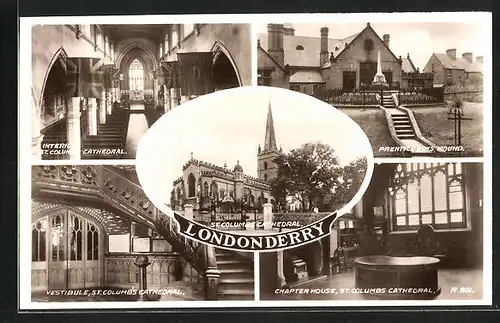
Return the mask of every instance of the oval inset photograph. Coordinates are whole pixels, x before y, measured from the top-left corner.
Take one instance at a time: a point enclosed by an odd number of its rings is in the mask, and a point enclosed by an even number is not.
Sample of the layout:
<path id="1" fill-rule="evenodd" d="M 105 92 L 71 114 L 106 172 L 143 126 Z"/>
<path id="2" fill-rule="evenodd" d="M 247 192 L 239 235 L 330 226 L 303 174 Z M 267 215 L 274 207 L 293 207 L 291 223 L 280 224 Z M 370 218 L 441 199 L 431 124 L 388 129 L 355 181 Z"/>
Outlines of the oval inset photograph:
<path id="1" fill-rule="evenodd" d="M 181 234 L 192 239 L 224 248 L 251 251 L 268 251 L 288 248 L 312 242 L 329 234 L 331 225 L 339 215 L 348 214 L 367 188 L 373 169 L 373 152 L 368 138 L 358 125 L 346 115 L 333 107 L 308 95 L 284 89 L 258 86 L 230 89 L 203 96 L 183 104 L 160 118 L 143 137 L 138 147 L 136 164 L 138 179 L 149 198 L 163 213 L 158 218 L 169 216 L 177 220 Z"/>

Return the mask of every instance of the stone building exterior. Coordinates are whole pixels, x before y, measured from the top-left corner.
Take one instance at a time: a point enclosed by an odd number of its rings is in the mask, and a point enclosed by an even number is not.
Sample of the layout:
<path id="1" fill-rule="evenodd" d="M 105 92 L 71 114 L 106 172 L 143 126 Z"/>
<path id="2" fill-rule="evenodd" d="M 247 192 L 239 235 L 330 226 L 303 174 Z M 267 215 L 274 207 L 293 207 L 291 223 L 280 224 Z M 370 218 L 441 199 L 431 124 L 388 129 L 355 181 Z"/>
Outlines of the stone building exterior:
<path id="1" fill-rule="evenodd" d="M 397 84 L 401 83 L 402 65 L 402 59 L 395 56 L 389 47 L 390 41 L 390 34 L 385 34 L 381 39 L 368 22 L 366 27 L 358 33 L 342 39 L 329 38 L 329 30 L 325 27 L 321 28 L 318 37 L 295 36 L 293 27 L 276 24 L 268 24 L 268 34 L 259 34 L 258 50 L 259 54 L 258 67 L 262 85 L 287 84 L 280 79 L 283 73 L 269 72 L 270 61 L 274 62 L 274 72 L 281 69 L 289 74 L 289 88 L 298 91 L 313 95 L 323 89 L 341 89 L 345 91 L 350 91 L 361 88 L 365 85 L 370 85 L 377 70 L 377 57 L 379 50 L 381 54 L 382 70 L 389 84 Z"/>
<path id="2" fill-rule="evenodd" d="M 453 86 L 463 86 L 469 83 L 482 82 L 483 74 L 482 75 L 483 65 L 483 56 L 477 56 L 475 62 L 473 59 L 473 52 L 462 53 L 462 57 L 457 57 L 456 49 L 449 49 L 444 53 L 433 53 L 429 60 L 424 68 L 424 72 L 433 74 L 433 83 L 438 85 Z"/>
<path id="3" fill-rule="evenodd" d="M 195 210 L 207 210 L 212 202 L 218 205 L 219 211 L 224 211 L 223 204 L 230 205 L 241 201 L 249 205 L 260 206 L 265 203 L 274 203 L 271 193 L 270 181 L 277 176 L 277 167 L 273 160 L 283 151 L 277 149 L 271 105 L 269 105 L 267 118 L 264 148 L 259 145 L 257 155 L 258 162 L 257 170 L 258 178 L 245 174 L 242 166 L 238 160 L 232 171 L 225 163 L 223 167 L 191 157 L 183 167 L 182 176 L 175 180 L 171 194 L 171 207 L 175 210 L 183 210 L 185 204 L 192 204 Z"/>

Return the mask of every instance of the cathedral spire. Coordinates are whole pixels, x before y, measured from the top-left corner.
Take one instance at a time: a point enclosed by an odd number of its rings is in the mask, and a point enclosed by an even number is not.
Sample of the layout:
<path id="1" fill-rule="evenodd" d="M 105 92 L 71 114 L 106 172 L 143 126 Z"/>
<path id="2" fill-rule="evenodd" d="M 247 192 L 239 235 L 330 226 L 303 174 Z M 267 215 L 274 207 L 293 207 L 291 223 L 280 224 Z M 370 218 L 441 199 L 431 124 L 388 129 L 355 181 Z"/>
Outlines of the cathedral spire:
<path id="1" fill-rule="evenodd" d="M 268 113 L 267 116 L 266 131 L 265 136 L 264 151 L 277 151 L 276 139 L 275 135 L 274 126 L 274 124 L 272 115 L 271 104 L 269 99 Z"/>

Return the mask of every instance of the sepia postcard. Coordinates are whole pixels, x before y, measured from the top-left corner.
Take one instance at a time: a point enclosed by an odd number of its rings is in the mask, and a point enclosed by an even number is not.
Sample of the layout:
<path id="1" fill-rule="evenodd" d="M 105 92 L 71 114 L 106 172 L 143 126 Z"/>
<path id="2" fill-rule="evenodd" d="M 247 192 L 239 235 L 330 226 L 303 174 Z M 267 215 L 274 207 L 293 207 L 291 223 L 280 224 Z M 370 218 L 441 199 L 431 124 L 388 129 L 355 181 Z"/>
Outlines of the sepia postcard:
<path id="1" fill-rule="evenodd" d="M 298 14 L 54 17 L 20 18 L 19 184 L 19 310 L 136 309 L 310 307 L 355 309 L 361 306 L 454 306 L 489 305 L 492 301 L 492 130 L 489 121 L 492 117 L 492 17 L 490 13 L 440 13 Z"/>

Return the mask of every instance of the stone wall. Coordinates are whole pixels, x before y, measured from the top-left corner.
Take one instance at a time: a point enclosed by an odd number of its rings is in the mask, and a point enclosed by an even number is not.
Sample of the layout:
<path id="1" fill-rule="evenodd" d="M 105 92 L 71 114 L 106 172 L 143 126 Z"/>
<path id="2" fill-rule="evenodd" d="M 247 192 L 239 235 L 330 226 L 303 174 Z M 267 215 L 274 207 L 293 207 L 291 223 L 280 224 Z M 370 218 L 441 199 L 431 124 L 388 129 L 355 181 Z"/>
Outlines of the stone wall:
<path id="1" fill-rule="evenodd" d="M 146 273 L 147 285 L 148 289 L 160 288 L 164 288 L 179 280 L 194 282 L 194 274 L 190 272 L 182 271 L 183 261 L 179 255 L 174 254 L 168 255 L 148 255 L 151 264 L 147 267 Z M 105 286 L 109 288 L 139 288 L 139 269 L 134 263 L 136 256 L 131 254 L 123 255 L 115 255 L 111 254 L 106 256 L 105 261 Z"/>
<path id="2" fill-rule="evenodd" d="M 326 88 L 343 88 L 343 71 L 349 71 L 356 72 L 356 86 L 360 87 L 360 62 L 377 62 L 378 51 L 380 50 L 381 54 L 381 63 L 383 72 L 392 72 L 392 82 L 401 82 L 401 65 L 399 62 L 387 48 L 374 32 L 369 29 L 363 33 L 342 52 L 334 61 L 329 69 L 325 69 L 321 71 L 322 75 L 326 82 Z M 364 45 L 365 39 L 372 39 L 374 44 L 372 50 L 365 50 Z"/>
<path id="3" fill-rule="evenodd" d="M 269 55 L 264 52 L 264 50 L 259 48 L 257 51 L 257 56 L 258 68 L 260 75 L 265 71 L 270 71 L 270 84 L 267 86 L 278 87 L 288 89 L 289 87 L 289 77 L 282 68 L 279 67 L 269 56 Z M 261 85 L 266 85 L 264 84 L 258 84 Z"/>

